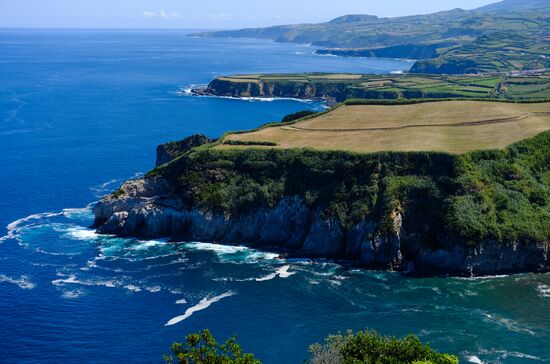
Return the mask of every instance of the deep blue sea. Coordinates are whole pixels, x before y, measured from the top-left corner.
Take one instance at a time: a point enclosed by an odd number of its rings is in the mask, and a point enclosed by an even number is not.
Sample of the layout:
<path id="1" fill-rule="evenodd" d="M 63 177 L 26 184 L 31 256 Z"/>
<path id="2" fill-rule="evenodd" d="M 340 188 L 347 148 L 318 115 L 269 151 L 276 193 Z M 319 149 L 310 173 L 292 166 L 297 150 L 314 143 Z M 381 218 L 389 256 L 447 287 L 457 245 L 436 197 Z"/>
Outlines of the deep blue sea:
<path id="1" fill-rule="evenodd" d="M 412 63 L 398 60 L 337 58 L 314 56 L 312 47 L 241 39 L 204 39 L 188 37 L 184 31 L 0 30 L 0 273 L 0 363 L 161 363 L 172 342 L 182 339 L 188 333 L 208 328 L 221 340 L 235 333 L 245 350 L 253 352 L 266 363 L 300 363 L 308 357 L 308 345 L 340 330 L 374 328 L 382 333 L 402 336 L 413 332 L 439 350 L 458 354 L 465 363 L 537 363 L 550 361 L 550 275 L 523 275 L 471 279 L 437 278 L 414 279 L 391 273 L 353 270 L 328 262 L 285 261 L 268 252 L 196 242 L 173 244 L 162 241 L 142 241 L 97 236 L 87 227 L 92 223 L 91 206 L 99 197 L 118 187 L 123 180 L 145 173 L 153 167 L 156 145 L 197 132 L 219 137 L 224 131 L 252 128 L 298 110 L 323 108 L 318 102 L 239 100 L 188 96 L 183 91 L 193 85 L 207 84 L 214 76 L 238 73 L 320 71 L 378 73 L 407 70 Z"/>

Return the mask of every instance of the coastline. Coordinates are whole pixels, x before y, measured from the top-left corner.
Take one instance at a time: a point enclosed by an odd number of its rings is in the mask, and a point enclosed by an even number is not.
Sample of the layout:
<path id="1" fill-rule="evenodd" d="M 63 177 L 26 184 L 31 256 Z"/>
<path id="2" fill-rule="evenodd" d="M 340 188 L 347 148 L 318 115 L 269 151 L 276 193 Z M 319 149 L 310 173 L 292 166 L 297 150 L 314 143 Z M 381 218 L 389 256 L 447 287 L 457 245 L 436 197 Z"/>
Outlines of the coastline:
<path id="1" fill-rule="evenodd" d="M 162 165 L 141 179 L 126 182 L 119 190 L 101 200 L 94 208 L 95 220 L 93 226 L 98 233 L 149 239 L 168 238 L 173 241 L 201 241 L 231 245 L 241 243 L 256 249 L 274 249 L 294 258 L 332 259 L 351 263 L 366 269 L 383 269 L 424 276 L 442 275 L 459 276 L 478 276 L 533 272 L 550 272 L 550 243 L 539 234 L 537 239 L 525 232 L 512 239 L 498 240 L 496 231 L 487 231 L 487 235 L 464 235 L 463 229 L 472 229 L 467 219 L 454 228 L 456 216 L 449 215 L 448 197 L 459 192 L 448 189 L 454 184 L 448 180 L 466 178 L 454 172 L 463 157 L 434 153 L 351 154 L 343 152 L 296 151 L 278 151 L 271 149 L 218 150 L 194 144 L 172 156 L 173 160 Z M 252 172 L 273 176 L 259 184 L 271 187 L 280 178 L 293 180 L 295 158 L 302 160 L 299 174 L 317 173 L 318 163 L 334 165 L 344 177 L 334 176 L 323 183 L 348 183 L 363 179 L 376 181 L 377 196 L 364 215 L 352 216 L 358 198 L 372 198 L 358 196 L 351 200 L 348 211 L 331 209 L 331 195 L 319 195 L 319 202 L 309 201 L 312 190 L 318 184 L 314 180 L 302 179 L 299 187 L 284 187 L 288 192 L 269 198 L 270 203 L 257 200 L 221 212 L 220 207 L 233 204 L 230 197 L 224 201 L 216 192 L 228 188 L 229 174 L 244 182 L 229 188 L 238 196 L 244 196 L 258 190 L 245 190 Z M 381 172 L 392 175 L 389 169 L 429 172 L 417 176 L 421 182 L 419 192 L 407 197 L 392 194 L 387 186 L 388 180 L 379 176 Z M 534 151 L 550 137 L 547 132 L 511 147 L 515 154 L 525 146 Z M 402 181 L 412 171 L 396 177 L 396 181 Z M 351 197 L 347 193 L 343 195 L 344 201 Z M 360 184 L 352 189 L 367 188 Z M 525 148 L 526 158 L 532 153 Z M 258 171 L 249 170 L 257 165 Z M 270 188 L 263 193 L 273 193 Z M 236 167 L 237 160 L 243 167 Z M 435 175 L 428 171 L 435 168 Z"/>

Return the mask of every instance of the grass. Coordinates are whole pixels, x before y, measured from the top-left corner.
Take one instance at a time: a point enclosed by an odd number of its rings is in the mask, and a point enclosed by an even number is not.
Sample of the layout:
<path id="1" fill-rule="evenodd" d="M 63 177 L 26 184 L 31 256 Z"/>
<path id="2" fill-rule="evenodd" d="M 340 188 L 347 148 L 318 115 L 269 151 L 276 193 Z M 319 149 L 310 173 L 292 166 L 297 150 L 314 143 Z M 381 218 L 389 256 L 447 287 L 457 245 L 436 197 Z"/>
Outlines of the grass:
<path id="1" fill-rule="evenodd" d="M 385 151 L 435 151 L 459 154 L 475 150 L 502 148 L 520 140 L 529 138 L 550 128 L 550 103 L 524 104 L 476 101 L 444 101 L 435 103 L 421 103 L 406 105 L 344 105 L 318 116 L 299 120 L 295 123 L 276 124 L 250 132 L 227 135 L 216 147 L 221 149 L 269 146 L 282 149 L 299 148 L 308 148 L 318 150 L 337 150 L 366 153 Z"/>

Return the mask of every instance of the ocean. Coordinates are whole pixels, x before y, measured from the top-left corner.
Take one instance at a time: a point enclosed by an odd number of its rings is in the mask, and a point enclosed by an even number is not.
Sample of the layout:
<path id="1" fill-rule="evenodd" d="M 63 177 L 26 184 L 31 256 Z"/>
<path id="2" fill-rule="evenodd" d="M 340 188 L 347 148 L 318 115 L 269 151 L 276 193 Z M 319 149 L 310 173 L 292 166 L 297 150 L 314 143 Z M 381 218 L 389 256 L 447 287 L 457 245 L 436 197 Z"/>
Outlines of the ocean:
<path id="1" fill-rule="evenodd" d="M 314 47 L 246 39 L 209 39 L 189 37 L 187 31 L 12 30 L 0 30 L 0 186 L 0 342 L 0 363 L 161 363 L 172 342 L 184 340 L 185 334 L 208 328 L 220 341 L 234 334 L 247 352 L 252 352 L 265 363 L 299 363 L 308 358 L 308 345 L 320 341 L 330 333 L 371 328 L 385 334 L 403 336 L 412 332 L 438 350 L 458 354 L 464 363 L 537 363 L 550 361 L 550 275 L 531 274 L 470 279 L 446 278 L 410 278 L 394 273 L 361 271 L 327 261 L 281 260 L 270 252 L 198 242 L 143 241 L 96 235 L 91 229 L 93 203 L 128 179 L 141 175 L 154 167 L 156 145 L 198 132 L 216 138 L 226 131 L 249 129 L 304 109 L 322 110 L 323 104 L 313 101 L 281 100 L 243 100 L 188 96 L 184 90 L 207 83 L 216 76 L 239 73 L 316 71 L 382 73 L 408 70 L 411 61 L 314 56 Z"/>

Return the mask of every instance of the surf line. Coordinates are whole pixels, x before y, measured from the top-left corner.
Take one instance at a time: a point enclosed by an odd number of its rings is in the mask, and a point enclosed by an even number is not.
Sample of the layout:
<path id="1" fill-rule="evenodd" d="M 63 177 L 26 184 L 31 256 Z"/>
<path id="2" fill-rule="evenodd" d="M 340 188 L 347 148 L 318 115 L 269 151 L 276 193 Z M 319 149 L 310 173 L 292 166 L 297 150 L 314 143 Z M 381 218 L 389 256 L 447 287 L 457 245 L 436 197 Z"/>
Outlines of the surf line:
<path id="1" fill-rule="evenodd" d="M 170 326 L 175 325 L 185 320 L 191 316 L 196 312 L 206 309 L 214 303 L 218 302 L 223 299 L 229 297 L 234 296 L 236 293 L 232 291 L 227 292 L 222 294 L 211 298 L 203 298 L 198 304 L 187 309 L 183 315 L 175 317 L 167 322 L 164 326 Z"/>

